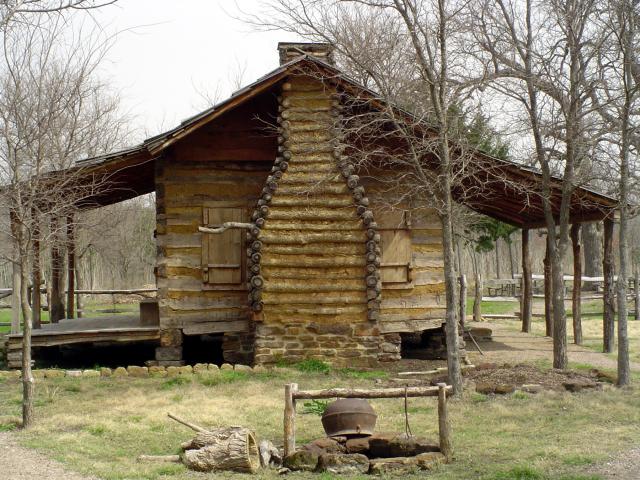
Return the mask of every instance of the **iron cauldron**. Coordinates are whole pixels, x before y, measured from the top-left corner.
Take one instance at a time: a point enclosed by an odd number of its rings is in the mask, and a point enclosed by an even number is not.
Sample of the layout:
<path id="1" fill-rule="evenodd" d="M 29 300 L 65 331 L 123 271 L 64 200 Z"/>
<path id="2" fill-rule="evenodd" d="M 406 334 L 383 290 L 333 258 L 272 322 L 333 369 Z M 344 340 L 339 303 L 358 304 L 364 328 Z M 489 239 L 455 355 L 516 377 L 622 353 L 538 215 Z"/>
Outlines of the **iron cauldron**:
<path id="1" fill-rule="evenodd" d="M 363 399 L 348 398 L 337 400 L 328 405 L 322 417 L 322 423 L 327 436 L 367 436 L 373 434 L 377 418 L 375 411 L 367 401 Z"/>

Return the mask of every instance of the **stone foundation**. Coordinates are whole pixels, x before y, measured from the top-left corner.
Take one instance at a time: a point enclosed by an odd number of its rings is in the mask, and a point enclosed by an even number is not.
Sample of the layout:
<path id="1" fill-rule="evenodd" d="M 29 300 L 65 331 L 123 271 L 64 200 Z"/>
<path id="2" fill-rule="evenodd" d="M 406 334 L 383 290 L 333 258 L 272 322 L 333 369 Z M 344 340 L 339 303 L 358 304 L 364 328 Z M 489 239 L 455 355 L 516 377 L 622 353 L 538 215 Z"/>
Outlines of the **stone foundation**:
<path id="1" fill-rule="evenodd" d="M 269 365 L 282 360 L 289 362 L 297 362 L 309 359 L 317 359 L 339 367 L 374 367 L 382 360 L 381 355 L 388 361 L 395 354 L 399 360 L 399 335 L 397 344 L 381 334 L 374 322 L 352 324 L 325 324 L 311 323 L 307 325 L 299 324 L 257 325 L 254 360 L 256 364 Z M 382 353 L 382 346 L 390 352 Z"/>
<path id="2" fill-rule="evenodd" d="M 225 333 L 223 338 L 222 347 L 224 361 L 233 364 L 239 363 L 242 364 L 252 364 L 254 360 L 255 332 L 250 332 L 246 333 Z"/>

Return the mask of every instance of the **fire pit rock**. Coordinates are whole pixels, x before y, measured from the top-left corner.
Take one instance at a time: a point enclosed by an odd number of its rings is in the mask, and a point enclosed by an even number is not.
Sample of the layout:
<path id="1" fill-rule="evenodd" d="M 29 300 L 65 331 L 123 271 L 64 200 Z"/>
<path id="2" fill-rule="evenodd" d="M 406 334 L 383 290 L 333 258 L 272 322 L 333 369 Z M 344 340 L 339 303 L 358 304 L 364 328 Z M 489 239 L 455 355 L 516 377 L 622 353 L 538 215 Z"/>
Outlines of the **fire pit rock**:
<path id="1" fill-rule="evenodd" d="M 325 454 L 320 456 L 317 467 L 317 472 L 325 472 L 338 475 L 350 475 L 368 473 L 369 469 L 369 460 L 365 455 L 359 454 Z"/>
<path id="2" fill-rule="evenodd" d="M 445 458 L 443 454 L 439 452 L 428 452 L 412 457 L 400 457 L 376 459 L 371 460 L 369 474 L 382 475 L 390 473 L 396 474 L 405 473 L 411 473 L 420 470 L 432 470 L 438 465 L 445 463 Z"/>

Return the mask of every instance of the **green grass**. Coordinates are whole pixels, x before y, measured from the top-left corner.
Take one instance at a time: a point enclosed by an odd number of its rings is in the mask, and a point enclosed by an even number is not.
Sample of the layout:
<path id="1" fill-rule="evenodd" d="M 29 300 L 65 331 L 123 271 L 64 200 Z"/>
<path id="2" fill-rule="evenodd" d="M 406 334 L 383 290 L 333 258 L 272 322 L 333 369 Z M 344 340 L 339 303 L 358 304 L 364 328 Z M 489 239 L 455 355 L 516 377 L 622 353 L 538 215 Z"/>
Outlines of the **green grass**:
<path id="1" fill-rule="evenodd" d="M 357 371 L 302 372 L 295 367 L 262 374 L 223 371 L 174 379 L 160 378 L 37 379 L 36 424 L 32 430 L 15 432 L 19 441 L 67 464 L 71 469 L 108 480 L 173 478 L 177 480 L 202 478 L 179 465 L 140 463 L 135 460 L 139 454 L 177 454 L 179 444 L 193 437 L 193 432 L 165 417 L 168 411 L 202 426 L 244 425 L 254 429 L 259 440 L 268 438 L 278 444 L 282 441 L 283 385 L 295 381 L 301 390 L 341 386 L 374 387 L 372 379 L 361 378 Z M 598 478 L 583 475 L 588 466 L 640 442 L 640 397 L 636 390 L 610 390 L 577 394 L 550 392 L 534 395 L 494 397 L 469 392 L 449 403 L 456 461 L 428 475 L 433 479 L 543 479 L 585 480 Z M 409 421 L 414 434 L 437 439 L 437 408 L 434 398 L 409 398 Z M 8 379 L 0 389 L 0 430 L 12 430 L 20 413 L 20 382 Z M 370 401 L 378 414 L 377 431 L 404 431 L 404 408 L 402 399 L 381 399 Z M 323 436 L 318 415 L 302 415 L 304 403 L 299 401 L 296 425 L 299 444 Z M 333 476 L 300 473 L 291 478 L 338 478 Z M 263 472 L 259 478 L 272 479 L 279 478 L 275 472 Z M 221 474 L 215 478 L 246 478 L 239 475 Z M 602 421 L 602 412 L 606 412 L 606 422 Z M 598 438 L 596 443 L 584 439 Z"/>

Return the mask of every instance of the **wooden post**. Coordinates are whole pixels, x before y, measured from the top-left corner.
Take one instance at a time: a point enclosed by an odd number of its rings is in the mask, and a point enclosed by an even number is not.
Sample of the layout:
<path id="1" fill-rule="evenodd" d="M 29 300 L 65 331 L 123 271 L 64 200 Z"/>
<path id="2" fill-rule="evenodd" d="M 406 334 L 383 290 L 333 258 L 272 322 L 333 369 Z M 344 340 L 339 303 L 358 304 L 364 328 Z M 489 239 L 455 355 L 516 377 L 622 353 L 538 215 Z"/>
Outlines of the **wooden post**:
<path id="1" fill-rule="evenodd" d="M 582 269 L 580 236 L 581 224 L 577 223 L 571 225 L 570 233 L 571 237 L 573 254 L 573 273 L 572 304 L 573 326 L 574 343 L 578 345 L 582 344 L 581 306 Z"/>
<path id="2" fill-rule="evenodd" d="M 640 268 L 636 267 L 634 274 L 634 314 L 635 320 L 640 320 Z"/>
<path id="3" fill-rule="evenodd" d="M 56 218 L 52 218 L 51 223 L 51 235 L 52 239 L 51 254 L 51 275 L 50 314 L 50 321 L 55 324 L 65 317 L 65 311 L 63 299 L 63 293 L 60 288 L 63 265 L 62 256 L 60 249 L 60 240 L 59 223 Z"/>
<path id="4" fill-rule="evenodd" d="M 298 389 L 298 383 L 285 384 L 285 397 L 284 420 L 284 458 L 295 452 L 296 435 L 295 428 L 296 401 L 293 395 Z"/>
<path id="5" fill-rule="evenodd" d="M 549 233 L 547 231 L 547 241 L 544 260 L 544 302 L 545 324 L 545 335 L 549 337 L 553 336 L 553 321 L 552 298 L 551 264 L 549 242 L 554 241 L 549 237 Z"/>
<path id="6" fill-rule="evenodd" d="M 522 332 L 531 332 L 532 310 L 532 297 L 533 299 L 531 260 L 530 249 L 530 245 L 529 241 L 530 237 L 528 228 L 522 228 L 522 277 L 521 300 L 521 310 Z"/>
<path id="7" fill-rule="evenodd" d="M 37 217 L 34 211 L 32 218 L 34 223 L 33 234 L 33 246 L 32 281 L 32 286 L 31 293 L 32 297 L 31 301 L 32 305 L 32 328 L 37 329 L 41 329 L 41 295 L 40 291 L 42 282 L 40 259 L 41 261 L 40 242 L 40 229 L 37 222 Z"/>
<path id="8" fill-rule="evenodd" d="M 67 293 L 67 318 L 75 318 L 75 245 L 74 218 L 72 214 L 67 217 L 67 255 L 68 259 L 67 264 L 67 276 L 68 280 Z"/>
<path id="9" fill-rule="evenodd" d="M 467 308 L 466 310 L 467 300 L 467 286 L 466 275 L 462 274 L 459 278 L 460 286 L 459 306 L 460 312 L 460 316 L 459 323 L 463 333 L 465 325 Z"/>
<path id="10" fill-rule="evenodd" d="M 446 383 L 438 383 L 438 409 L 439 431 L 439 441 L 441 453 L 445 456 L 447 462 L 451 461 L 453 454 L 451 439 L 451 435 L 447 409 L 446 387 Z"/>
<path id="11" fill-rule="evenodd" d="M 11 334 L 20 333 L 21 327 L 21 306 L 20 297 L 21 285 L 20 266 L 18 262 L 19 258 L 19 251 L 16 240 L 18 227 L 16 218 L 14 212 L 10 212 L 11 228 L 13 239 L 13 252 L 14 258 L 12 264 L 12 278 L 11 315 L 11 330 L 10 328 Z"/>
<path id="12" fill-rule="evenodd" d="M 603 303 L 604 310 L 603 319 L 603 352 L 608 353 L 613 352 L 615 340 L 615 315 L 614 266 L 613 237 L 614 223 L 612 219 L 608 218 L 604 220 L 604 233 L 603 246 L 604 250 L 603 257 L 603 270 L 604 280 Z"/>

